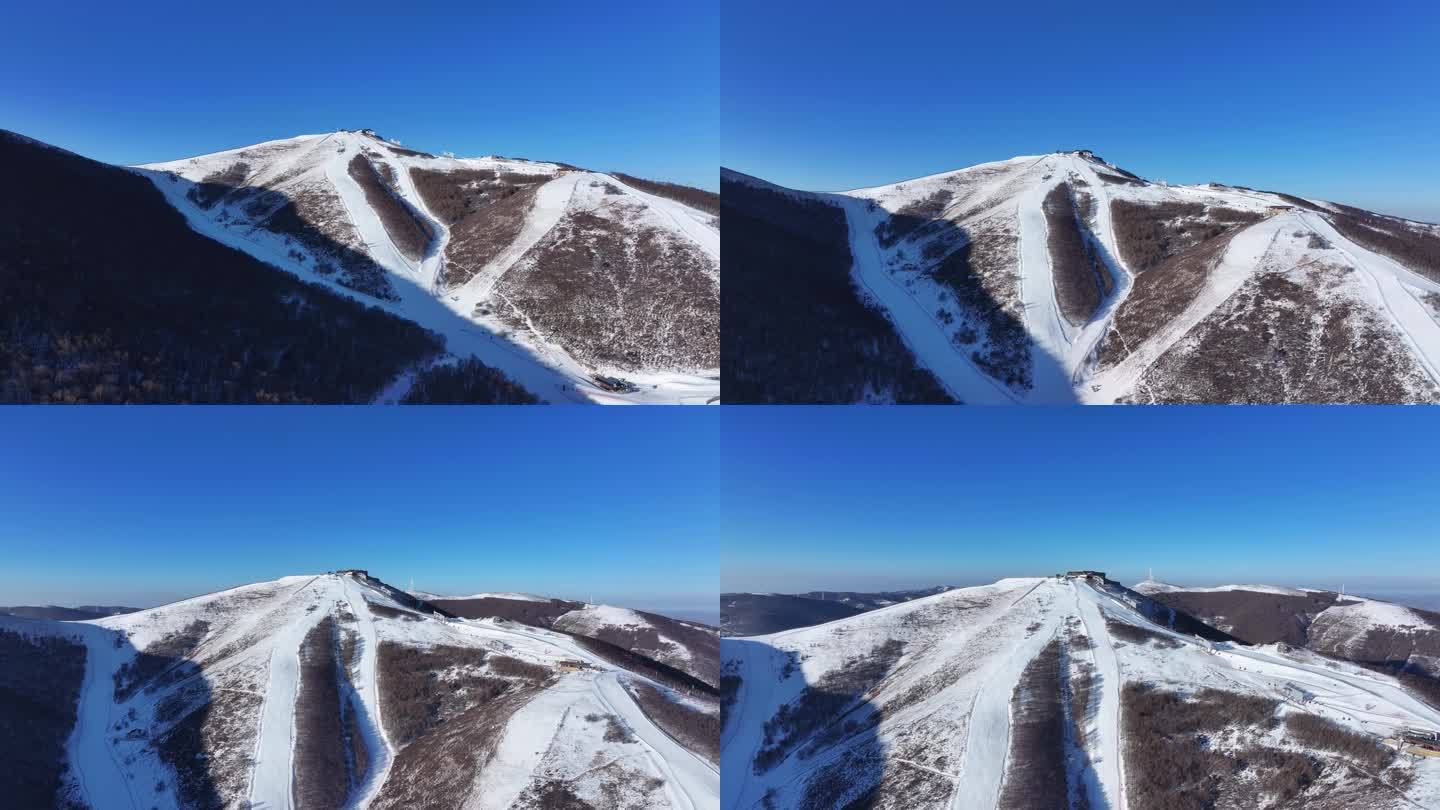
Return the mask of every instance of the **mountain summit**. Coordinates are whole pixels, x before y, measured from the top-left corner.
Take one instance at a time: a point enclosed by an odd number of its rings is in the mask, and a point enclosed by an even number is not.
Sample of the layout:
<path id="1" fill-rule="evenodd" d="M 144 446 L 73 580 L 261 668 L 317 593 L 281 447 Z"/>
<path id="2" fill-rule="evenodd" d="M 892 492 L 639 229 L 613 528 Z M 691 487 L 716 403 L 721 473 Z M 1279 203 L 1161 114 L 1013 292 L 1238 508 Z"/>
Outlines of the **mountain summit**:
<path id="1" fill-rule="evenodd" d="M 1015 158 L 883 186 L 826 194 L 787 190 L 730 170 L 722 173 L 723 199 L 743 228 L 727 235 L 728 289 L 756 302 L 734 322 L 736 346 L 774 319 L 814 330 L 811 340 L 833 340 L 837 356 L 852 342 L 870 347 L 845 367 L 821 368 L 814 398 L 987 403 L 1138 402 L 1440 402 L 1440 228 L 1341 205 L 1224 184 L 1179 186 L 1145 180 L 1085 150 Z M 809 298 L 769 297 L 756 285 L 777 283 L 763 251 L 750 254 L 747 242 L 786 246 L 794 239 L 811 240 L 807 262 L 785 261 L 791 272 L 849 276 L 849 291 L 817 278 Z M 761 379 L 747 398 L 788 398 L 787 359 L 738 353 L 727 353 L 724 367 L 744 396 L 749 378 Z M 840 296 L 855 297 L 889 321 L 870 324 L 857 312 L 838 317 Z M 870 366 L 901 367 L 913 362 L 917 373 L 897 379 Z"/>
<path id="2" fill-rule="evenodd" d="M 1440 759 L 1400 757 L 1408 733 L 1440 729 L 1440 710 L 1400 679 L 1351 662 L 1278 643 L 1251 645 L 1092 571 L 1048 577 L 1001 580 L 989 586 L 961 588 L 818 625 L 761 636 L 721 639 L 723 726 L 723 807 L 1005 808 L 1393 807 L 1432 804 L 1440 797 Z"/>
<path id="3" fill-rule="evenodd" d="M 0 677 L 29 697 L 36 714 L 25 730 L 39 739 L 20 753 L 33 758 L 36 772 L 55 774 L 59 795 L 91 808 L 129 807 L 406 808 L 412 807 L 543 808 L 715 808 L 719 789 L 715 733 L 719 714 L 715 691 L 702 682 L 609 642 L 498 618 L 460 620 L 357 569 L 253 584 L 133 613 L 78 623 L 0 617 Z"/>
<path id="4" fill-rule="evenodd" d="M 704 400 L 717 396 L 719 245 L 718 218 L 694 206 L 715 204 L 701 191 L 560 164 L 498 157 L 463 159 L 408 150 L 367 130 L 344 130 L 281 140 L 141 168 L 199 232 L 305 278 L 346 288 L 443 334 L 452 355 L 476 355 L 541 397 L 566 399 L 572 389 L 593 397 L 645 401 Z"/>

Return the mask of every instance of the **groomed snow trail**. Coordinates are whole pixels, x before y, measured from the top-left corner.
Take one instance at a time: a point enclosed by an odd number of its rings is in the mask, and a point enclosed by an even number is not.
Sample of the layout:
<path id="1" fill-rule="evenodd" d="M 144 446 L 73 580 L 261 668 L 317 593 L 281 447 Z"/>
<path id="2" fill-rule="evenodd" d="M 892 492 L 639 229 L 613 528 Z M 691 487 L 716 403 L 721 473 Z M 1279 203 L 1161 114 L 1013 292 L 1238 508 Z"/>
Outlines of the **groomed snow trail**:
<path id="1" fill-rule="evenodd" d="M 1006 773 L 1010 745 L 1011 701 L 1025 669 L 1054 637 L 1059 628 L 1059 615 L 1054 609 L 1036 610 L 1031 600 L 1053 593 L 1054 587 L 1042 581 L 1015 601 L 1000 620 L 1021 621 L 1014 615 L 1018 609 L 1035 611 L 1024 616 L 1041 626 L 1027 632 L 1007 654 L 992 657 L 988 668 L 979 676 L 981 684 L 970 711 L 967 741 L 957 783 L 951 799 L 951 807 L 955 810 L 996 806 Z"/>
<path id="2" fill-rule="evenodd" d="M 1264 257 L 1280 234 L 1298 227 L 1302 224 L 1295 214 L 1284 214 L 1271 217 L 1241 230 L 1232 239 L 1221 259 L 1209 273 L 1201 290 L 1180 314 L 1166 322 L 1162 328 L 1138 346 L 1131 346 L 1131 353 L 1111 368 L 1089 380 L 1089 384 L 1081 394 L 1083 401 L 1112 403 L 1118 398 L 1134 391 L 1139 380 L 1151 366 L 1229 298 L 1256 273 Z"/>
<path id="3" fill-rule="evenodd" d="M 734 644 L 748 645 L 745 654 L 738 659 L 742 662 L 741 681 L 729 718 L 722 730 L 721 763 L 723 773 L 735 775 L 721 780 L 722 805 L 728 810 L 743 810 L 758 802 L 760 796 L 750 797 L 750 789 L 756 785 L 756 780 L 742 778 L 750 773 L 763 741 L 762 733 L 764 718 L 750 718 L 755 709 L 764 709 L 774 705 L 773 694 L 781 677 L 780 661 L 784 656 L 767 645 L 756 642 L 722 639 L 722 660 L 724 647 Z"/>
<path id="4" fill-rule="evenodd" d="M 550 231 L 569 208 L 571 193 L 578 181 L 610 177 L 542 164 L 554 177 L 542 186 L 519 237 L 472 279 L 459 289 L 443 290 L 441 279 L 450 232 L 426 207 L 408 172 L 411 166 L 447 171 L 481 165 L 493 168 L 496 159 L 465 160 L 387 156 L 388 147 L 372 136 L 343 131 L 255 145 L 246 149 L 314 141 L 247 180 L 275 179 L 294 167 L 304 168 L 303 176 L 328 186 L 338 199 L 369 257 L 385 270 L 397 300 L 381 300 L 355 292 L 295 258 L 284 236 L 255 227 L 241 216 L 226 222 L 228 203 L 207 211 L 186 196 L 187 183 L 177 182 L 172 172 L 194 171 L 195 161 L 223 158 L 227 153 L 131 168 L 151 181 L 194 231 L 341 296 L 412 321 L 445 337 L 446 362 L 473 356 L 503 373 L 542 400 L 553 403 L 649 404 L 703 404 L 720 401 L 718 370 L 676 370 L 618 374 L 639 386 L 637 391 L 622 394 L 605 390 L 594 382 L 594 374 L 615 374 L 616 370 L 584 366 L 555 340 L 535 330 L 514 331 L 496 318 L 475 316 L 476 304 L 488 299 L 497 280 Z M 432 225 L 436 235 L 422 257 L 413 261 L 400 251 L 348 169 L 349 161 L 369 148 L 382 155 L 369 159 L 395 169 L 398 196 Z M 653 209 L 651 220 L 670 229 L 718 260 L 719 233 L 703 214 L 669 200 L 629 189 Z M 513 162 L 501 170 L 517 170 L 531 164 Z M 396 379 L 397 390 L 405 386 L 403 379 Z M 313 157 L 315 165 L 299 166 Z"/>
<path id="5" fill-rule="evenodd" d="M 592 680 L 593 693 L 614 715 L 621 717 L 648 751 L 652 766 L 665 776 L 667 793 L 675 810 L 716 810 L 719 806 L 720 772 L 681 745 L 654 724 L 624 688 L 616 672 L 601 673 Z"/>
<path id="6" fill-rule="evenodd" d="M 1351 263 L 1365 278 L 1377 301 L 1403 336 L 1412 354 L 1435 383 L 1440 386 L 1440 327 L 1428 307 L 1412 293 L 1412 289 L 1440 295 L 1440 284 L 1413 272 L 1386 257 L 1362 247 L 1346 238 L 1322 216 L 1301 211 L 1297 216 L 1308 228 L 1325 239 Z"/>
<path id="7" fill-rule="evenodd" d="M 349 576 L 342 576 L 341 581 L 344 597 L 356 619 L 358 633 L 360 638 L 358 646 L 358 665 L 352 675 L 352 685 L 362 704 L 358 712 L 357 721 L 367 749 L 369 765 L 364 781 L 353 792 L 353 808 L 367 808 L 385 782 L 393 761 L 394 752 L 383 726 L 378 681 L 378 639 L 373 616 L 363 595 L 364 587 Z"/>
<path id="8" fill-rule="evenodd" d="M 251 807 L 287 810 L 292 807 L 293 761 L 295 734 L 295 708 L 299 685 L 300 653 L 306 636 L 322 619 L 331 614 L 335 603 L 333 591 L 326 588 L 318 576 L 312 583 L 291 597 L 291 601 L 306 601 L 314 608 L 297 611 L 295 621 L 286 621 L 272 637 L 268 680 L 266 685 L 249 792 Z"/>
<path id="9" fill-rule="evenodd" d="M 1099 605 L 1100 594 L 1089 584 L 1071 582 L 1076 607 L 1091 643 L 1096 676 L 1100 679 L 1100 690 L 1090 698 L 1099 702 L 1094 738 L 1088 747 L 1094 772 L 1108 807 L 1123 810 L 1127 807 L 1123 777 L 1123 755 L 1120 742 L 1120 702 L 1121 678 L 1118 663 L 1105 620 Z"/>
<path id="10" fill-rule="evenodd" d="M 137 810 L 143 806 L 136 802 L 125 773 L 108 741 L 112 726 L 111 713 L 115 705 L 112 675 L 120 664 L 123 651 L 115 645 L 116 633 L 99 627 L 77 623 L 77 629 L 83 628 L 76 639 L 86 646 L 85 672 L 78 703 L 76 721 L 67 745 L 69 760 L 74 768 L 77 782 L 85 799 L 92 808 L 127 807 Z"/>
<path id="11" fill-rule="evenodd" d="M 988 405 L 1016 404 L 1019 399 L 995 379 L 981 371 L 965 353 L 958 350 L 945 327 L 936 320 L 928 307 L 922 304 L 894 277 L 886 271 L 884 256 L 873 230 L 888 213 L 882 211 L 872 212 L 866 199 L 837 194 L 827 197 L 831 202 L 841 206 L 847 218 L 853 265 L 852 275 L 862 289 L 868 292 L 895 326 L 897 332 L 922 366 L 930 370 L 951 395 L 967 404 Z"/>

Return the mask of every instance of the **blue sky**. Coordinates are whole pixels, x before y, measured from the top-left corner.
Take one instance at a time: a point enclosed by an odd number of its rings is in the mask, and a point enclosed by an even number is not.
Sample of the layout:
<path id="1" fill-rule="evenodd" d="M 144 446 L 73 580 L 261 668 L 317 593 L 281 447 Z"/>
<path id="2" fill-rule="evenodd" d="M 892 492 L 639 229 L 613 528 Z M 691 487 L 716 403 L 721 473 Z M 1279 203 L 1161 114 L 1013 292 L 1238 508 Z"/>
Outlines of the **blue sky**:
<path id="1" fill-rule="evenodd" d="M 887 6 L 871 2 L 726 0 L 722 29 L 722 164 L 792 187 L 829 191 L 880 184 L 1019 155 L 1085 147 L 1140 175 L 1181 183 L 1219 181 L 1334 200 L 1440 222 L 1440 109 L 1433 89 L 1440 80 L 1440 5 L 1416 0 L 1376 3 L 1258 3 L 1223 0 L 1187 6 L 1131 0 L 1082 3 L 964 3 L 923 1 Z"/>
<path id="2" fill-rule="evenodd" d="M 443 593 L 501 590 L 600 600 L 668 612 L 715 611 L 717 603 L 717 412 L 685 409 L 454 408 L 450 409 L 260 408 L 10 408 L 0 415 L 0 604 L 58 603 L 151 604 L 246 582 L 346 567 L 364 568 L 392 584 Z"/>
<path id="3" fill-rule="evenodd" d="M 1095 568 L 1129 584 L 1141 580 L 1152 565 L 1157 578 L 1183 585 L 1257 582 L 1387 593 L 1440 593 L 1440 546 L 1433 541 L 1440 521 L 1440 432 L 1431 409 L 1290 406 L 1279 408 L 1063 408 L 1057 409 L 849 408 L 725 409 L 721 439 L 723 470 L 721 587 L 728 591 L 874 590 L 986 582 L 1005 576 L 1042 575 L 1073 568 Z"/>
<path id="4" fill-rule="evenodd" d="M 648 0 L 611 4 L 578 3 L 288 2 L 260 1 L 243 3 L 99 2 L 16 4 L 7 8 L 0 32 L 0 73 L 6 80 L 0 99 L 0 125 L 91 157 L 123 164 L 168 160 L 299 134 L 368 127 L 421 150 L 469 155 L 493 154 L 550 160 L 715 188 L 718 182 L 719 108 L 719 3 L 677 4 Z"/>

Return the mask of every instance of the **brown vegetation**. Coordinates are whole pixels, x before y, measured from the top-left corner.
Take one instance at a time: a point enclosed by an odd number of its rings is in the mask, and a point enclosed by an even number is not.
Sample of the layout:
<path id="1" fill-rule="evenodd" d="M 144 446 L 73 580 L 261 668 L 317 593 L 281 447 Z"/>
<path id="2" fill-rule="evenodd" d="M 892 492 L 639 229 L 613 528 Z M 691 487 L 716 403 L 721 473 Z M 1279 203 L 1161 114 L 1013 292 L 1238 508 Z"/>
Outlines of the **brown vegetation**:
<path id="1" fill-rule="evenodd" d="M 910 202 L 898 209 L 876 227 L 876 235 L 882 245 L 888 249 L 923 226 L 928 226 L 942 214 L 949 205 L 954 194 L 946 188 L 937 190 L 929 196 Z"/>
<path id="2" fill-rule="evenodd" d="M 605 217 L 590 211 L 571 210 L 495 284 L 495 295 L 504 303 L 499 312 L 518 329 L 535 328 L 542 337 L 559 340 L 573 357 L 589 366 L 606 366 L 628 371 L 677 368 L 703 371 L 719 366 L 720 317 L 718 271 L 713 260 L 692 243 L 663 230 L 644 224 L 637 207 L 612 203 Z"/>
<path id="3" fill-rule="evenodd" d="M 67 741 L 76 721 L 77 706 L 85 670 L 86 648 L 82 645 L 61 637 L 33 636 L 0 627 L 0 763 L 0 794 L 5 804 L 18 808 L 67 807 L 67 801 L 62 795 L 62 781 L 67 770 L 65 753 Z"/>
<path id="4" fill-rule="evenodd" d="M 1184 343 L 1173 348 L 1148 369 L 1141 382 L 1151 397 L 1171 403 L 1348 403 L 1381 404 L 1432 402 L 1440 395 L 1388 319 L 1347 298 L 1321 295 L 1324 289 L 1342 283 L 1351 268 L 1316 265 L 1294 273 L 1267 272 L 1252 278 L 1191 331 Z"/>
<path id="5" fill-rule="evenodd" d="M 187 192 L 188 197 L 203 208 L 209 209 L 224 196 L 243 186 L 251 168 L 245 161 L 237 161 L 224 169 L 218 170 L 204 177 L 201 182 Z"/>
<path id="6" fill-rule="evenodd" d="M 1132 624 L 1115 620 L 1106 615 L 1106 627 L 1110 636 L 1125 642 L 1140 644 L 1150 644 L 1162 649 L 1171 649 L 1178 648 L 1182 645 L 1173 638 L 1162 633 Z"/>
<path id="7" fill-rule="evenodd" d="M 291 258 L 302 264 L 310 258 L 314 258 L 313 270 L 337 284 L 378 299 L 393 301 L 399 298 L 392 285 L 388 274 L 369 254 L 361 251 L 358 237 L 340 200 L 328 190 L 312 189 L 293 192 L 289 197 L 277 195 L 283 202 L 260 221 L 260 227 L 286 238 L 288 244 L 297 244 L 308 249 L 310 254 L 292 248 Z"/>
<path id="8" fill-rule="evenodd" d="M 626 184 L 645 192 L 670 199 L 709 214 L 719 216 L 721 207 L 720 194 L 688 186 L 660 181 L 649 180 L 613 171 L 612 175 Z"/>
<path id="9" fill-rule="evenodd" d="M 235 740 L 253 739 L 263 699 L 260 695 L 225 690 L 207 696 L 187 715 L 158 738 L 156 747 L 160 757 L 176 774 L 178 794 L 183 807 L 199 810 L 220 810 L 227 806 L 222 796 L 230 797 L 244 795 L 251 771 L 250 746 L 235 746 Z"/>
<path id="10" fill-rule="evenodd" d="M 1340 206 L 1345 213 L 1329 215 L 1329 221 L 1342 235 L 1366 248 L 1385 255 L 1431 280 L 1440 281 L 1440 235 L 1393 219 L 1346 206 Z"/>
<path id="11" fill-rule="evenodd" d="M 1199 293 L 1215 264 L 1220 261 L 1229 245 L 1231 234 L 1226 234 L 1212 239 L 1181 254 L 1173 256 L 1135 277 L 1130 293 L 1117 309 L 1109 330 L 1099 350 L 1099 360 L 1103 366 L 1117 363 L 1182 312 Z"/>
<path id="12" fill-rule="evenodd" d="M 1329 592 L 1308 592 L 1301 596 L 1238 590 L 1200 592 L 1186 591 L 1164 591 L 1153 594 L 1151 598 L 1165 605 L 1211 622 L 1223 617 L 1230 634 L 1247 644 L 1267 644 L 1279 642 L 1300 646 L 1307 645 L 1309 625 L 1321 611 L 1336 604 L 1337 595 Z"/>
<path id="13" fill-rule="evenodd" d="M 486 597 L 478 599 L 458 600 L 434 600 L 433 605 L 458 617 L 470 619 L 500 618 L 536 627 L 549 629 L 561 615 L 584 607 L 583 603 L 554 599 L 541 601 Z"/>
<path id="14" fill-rule="evenodd" d="M 673 689 L 710 696 L 718 695 L 718 690 L 689 673 L 608 642 L 586 636 L 570 634 L 585 649 L 615 665 L 644 676 Z"/>
<path id="15" fill-rule="evenodd" d="M 450 239 L 446 249 L 446 261 L 440 278 L 447 287 L 459 286 L 470 280 L 490 262 L 500 256 L 515 240 L 522 230 L 535 198 L 537 185 L 523 188 L 486 206 L 481 215 L 466 216 L 451 227 Z"/>
<path id="16" fill-rule="evenodd" d="M 351 786 L 350 766 L 347 760 L 346 730 L 342 725 L 342 704 L 340 695 L 341 671 L 337 665 L 336 626 L 332 617 L 326 617 L 307 634 L 300 651 L 299 689 L 296 697 L 292 795 L 298 810 L 330 810 L 341 806 Z"/>
<path id="17" fill-rule="evenodd" d="M 348 164 L 348 173 L 360 186 L 370 207 L 375 211 L 393 242 L 405 256 L 413 260 L 423 258 L 434 236 L 430 226 L 386 185 L 372 163 L 365 156 L 356 154 Z"/>
<path id="18" fill-rule="evenodd" d="M 1261 797 L 1252 795 L 1255 788 L 1283 803 L 1293 800 L 1312 784 L 1323 770 L 1323 764 L 1302 754 L 1254 745 L 1229 752 L 1211 744 L 1211 737 L 1230 727 L 1242 736 L 1260 734 L 1276 725 L 1277 701 L 1205 688 L 1189 698 L 1142 683 L 1130 683 L 1122 691 L 1122 718 L 1128 793 L 1131 807 L 1209 810 L 1217 806 L 1259 806 Z"/>
<path id="19" fill-rule="evenodd" d="M 1011 698 L 1011 731 L 1006 773 L 997 803 L 999 810 L 1068 810 L 1068 796 L 1064 718 L 1060 679 L 1061 649 L 1059 640 L 1052 640 L 1024 669 Z"/>
<path id="20" fill-rule="evenodd" d="M 988 343 L 971 351 L 971 359 L 990 376 L 1017 391 L 1028 391 L 1033 385 L 1031 341 L 1022 321 L 1014 308 L 1006 305 L 1010 282 L 1004 275 L 1013 272 L 1015 255 L 1014 234 L 1005 230 L 980 234 L 927 269 L 926 273 L 943 285 L 954 297 L 961 310 L 969 314 L 970 320 L 960 325 L 951 339 L 959 346 L 976 345 L 982 336 L 988 336 Z"/>
<path id="21" fill-rule="evenodd" d="M 1089 321 L 1100 307 L 1106 286 L 1105 281 L 1109 274 L 1084 231 L 1068 185 L 1061 182 L 1046 196 L 1043 206 L 1047 224 L 1049 254 L 1052 264 L 1056 298 L 1065 317 L 1073 325 L 1080 325 Z"/>
<path id="22" fill-rule="evenodd" d="M 473 703 L 397 752 L 387 779 L 371 806 L 377 810 L 409 810 L 413 808 L 450 808 L 463 806 L 473 788 L 477 775 L 490 760 L 511 716 L 537 694 L 537 689 L 517 687 Z"/>
<path id="23" fill-rule="evenodd" d="M 848 227 L 842 210 L 829 204 L 722 179 L 722 204 L 727 228 L 722 233 L 723 269 L 721 355 L 722 390 L 727 403 L 853 403 L 881 399 L 897 402 L 945 403 L 953 401 L 933 375 L 919 366 L 889 321 L 881 313 L 865 305 L 852 282 Z"/>
<path id="24" fill-rule="evenodd" d="M 384 726 L 395 747 L 405 746 L 454 715 L 477 703 L 487 702 L 505 693 L 512 686 L 508 680 L 481 674 L 487 656 L 483 650 L 444 646 L 422 649 L 382 640 L 378 650 L 378 677 Z"/>
<path id="25" fill-rule="evenodd" d="M 1198 245 L 1228 232 L 1236 225 L 1253 223 L 1263 218 L 1259 214 L 1214 206 L 1208 208 L 1200 203 L 1182 203 L 1172 202 L 1153 204 L 1137 203 L 1117 198 L 1110 203 L 1114 233 L 1123 259 L 1131 272 L 1139 275 Z"/>
<path id="26" fill-rule="evenodd" d="M 650 685 L 640 681 L 626 680 L 625 685 L 647 716 L 659 727 L 686 747 L 718 765 L 719 760 L 720 717 L 718 711 L 707 712 L 690 706 Z"/>
<path id="27" fill-rule="evenodd" d="M 142 687 L 152 691 L 158 686 L 173 682 L 195 671 L 195 665 L 186 660 L 209 632 L 210 624 L 202 620 L 195 620 L 182 629 L 167 634 L 136 654 L 133 659 L 122 664 L 113 674 L 114 694 L 117 701 L 126 700 Z"/>
<path id="28" fill-rule="evenodd" d="M 856 733 L 879 720 L 874 711 L 865 714 L 866 706 L 859 699 L 883 679 L 898 661 L 904 650 L 904 642 L 892 638 L 866 654 L 852 658 L 814 683 L 806 686 L 797 699 L 782 705 L 765 721 L 763 745 L 753 761 L 756 774 L 767 771 L 803 745 L 812 753 L 821 745 L 834 742 Z"/>
<path id="29" fill-rule="evenodd" d="M 1308 714 L 1292 714 L 1286 717 L 1286 731 L 1295 742 L 1304 746 L 1330 751 L 1343 756 L 1374 772 L 1382 770 L 1395 760 L 1395 752 L 1380 742 L 1378 738 L 1365 734 L 1353 732 L 1338 724 L 1325 718 Z"/>
<path id="30" fill-rule="evenodd" d="M 536 185 L 550 179 L 547 175 L 523 175 L 512 173 L 497 174 L 494 170 L 466 169 L 451 171 L 430 170 L 411 167 L 410 172 L 411 178 L 427 209 L 443 223 L 451 227 L 487 207 L 522 191 L 528 186 Z"/>

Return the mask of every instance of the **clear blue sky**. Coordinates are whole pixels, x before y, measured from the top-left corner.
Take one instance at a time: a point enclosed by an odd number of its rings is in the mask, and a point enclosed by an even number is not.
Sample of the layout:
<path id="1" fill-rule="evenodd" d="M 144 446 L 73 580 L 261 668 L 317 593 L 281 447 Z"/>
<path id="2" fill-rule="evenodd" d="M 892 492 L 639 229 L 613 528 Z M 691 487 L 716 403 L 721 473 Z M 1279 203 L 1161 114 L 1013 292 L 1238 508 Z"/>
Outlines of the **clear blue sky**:
<path id="1" fill-rule="evenodd" d="M 83 2 L 8 5 L 0 31 L 0 126 L 100 159 L 123 164 L 167 160 L 300 134 L 367 127 L 421 150 L 469 155 L 493 154 L 559 161 L 716 188 L 719 139 L 719 4 L 635 0 L 623 3 L 245 2 L 239 3 Z"/>
<path id="2" fill-rule="evenodd" d="M 828 191 L 875 185 L 1020 155 L 1084 147 L 1140 175 L 1181 183 L 1220 181 L 1345 202 L 1431 221 L 1440 221 L 1440 58 L 1440 5 L 1429 1 L 1262 3 L 1229 0 L 1183 5 L 1136 0 L 1085 2 L 969 3 L 924 1 L 888 5 L 848 0 L 726 0 L 722 29 L 723 164 L 793 187 Z"/>
<path id="3" fill-rule="evenodd" d="M 524 591 L 684 613 L 716 610 L 718 589 L 717 411 L 684 409 L 454 408 L 394 409 L 330 408 L 102 408 L 0 409 L 0 604 L 87 603 L 147 605 L 245 582 L 346 567 L 366 568 L 391 584 L 436 592 Z"/>
<path id="4" fill-rule="evenodd" d="M 1073 568 L 1095 568 L 1133 584 L 1153 565 L 1157 578 L 1185 585 L 1254 582 L 1388 592 L 1440 594 L 1440 497 L 1440 423 L 1432 408 L 1076 408 L 1039 410 L 923 408 L 726 409 L 722 426 L 723 496 L 721 587 L 728 591 L 872 590 L 986 582 L 1005 576 L 1043 575 Z"/>

